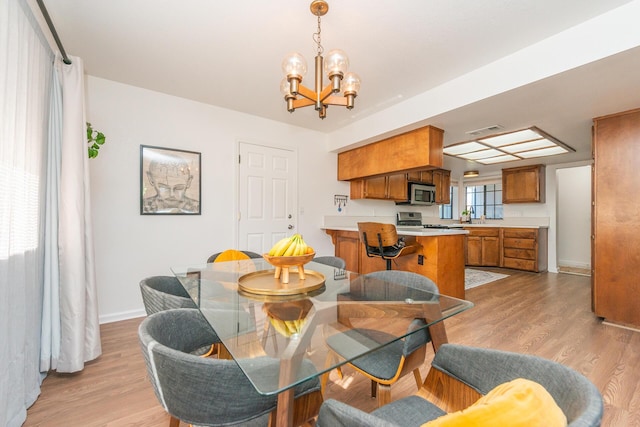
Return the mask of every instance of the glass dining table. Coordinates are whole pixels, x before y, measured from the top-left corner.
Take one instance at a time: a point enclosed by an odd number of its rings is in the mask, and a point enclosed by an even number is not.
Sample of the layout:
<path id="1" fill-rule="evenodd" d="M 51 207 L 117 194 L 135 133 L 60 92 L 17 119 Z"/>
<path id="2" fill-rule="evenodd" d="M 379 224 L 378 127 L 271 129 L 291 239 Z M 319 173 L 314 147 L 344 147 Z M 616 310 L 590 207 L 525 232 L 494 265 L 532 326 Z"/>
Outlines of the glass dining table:
<path id="1" fill-rule="evenodd" d="M 371 279 L 359 274 L 312 261 L 303 266 L 303 277 L 293 268 L 289 277 L 289 283 L 282 283 L 282 277 L 276 279 L 274 267 L 263 258 L 176 267 L 170 268 L 221 340 L 228 357 L 233 358 L 258 392 L 264 395 L 277 395 L 276 426 L 290 426 L 293 421 L 294 386 L 318 377 L 346 363 L 405 337 L 409 323 L 415 318 L 424 318 L 430 333 L 434 350 L 447 341 L 443 320 L 473 307 L 471 302 L 447 296 L 435 294 L 399 283 Z M 331 335 L 345 332 L 358 326 L 385 332 L 389 339 L 382 342 L 355 342 L 347 359 L 331 357 L 325 341 Z M 255 367 L 254 358 L 268 356 L 279 360 L 280 368 L 278 375 L 266 375 Z"/>

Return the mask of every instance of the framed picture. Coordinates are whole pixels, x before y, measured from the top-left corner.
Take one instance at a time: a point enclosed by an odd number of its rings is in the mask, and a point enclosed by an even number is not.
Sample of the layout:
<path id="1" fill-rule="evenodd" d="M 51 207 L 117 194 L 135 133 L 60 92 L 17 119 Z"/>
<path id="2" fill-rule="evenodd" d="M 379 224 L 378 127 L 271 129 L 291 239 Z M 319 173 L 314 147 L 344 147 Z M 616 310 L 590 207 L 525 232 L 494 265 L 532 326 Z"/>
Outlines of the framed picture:
<path id="1" fill-rule="evenodd" d="M 196 152 L 159 147 L 140 145 L 140 215 L 201 215 L 201 154 Z"/>

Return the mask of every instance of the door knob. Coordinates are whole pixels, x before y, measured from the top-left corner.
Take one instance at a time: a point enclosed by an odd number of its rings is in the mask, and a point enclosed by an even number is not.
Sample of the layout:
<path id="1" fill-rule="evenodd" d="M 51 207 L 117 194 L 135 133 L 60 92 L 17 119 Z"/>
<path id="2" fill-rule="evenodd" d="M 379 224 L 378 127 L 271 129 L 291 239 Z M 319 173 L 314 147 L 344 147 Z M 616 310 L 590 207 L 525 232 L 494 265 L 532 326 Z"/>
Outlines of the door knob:
<path id="1" fill-rule="evenodd" d="M 288 227 L 289 230 L 293 229 L 295 227 L 293 225 L 289 224 Z"/>

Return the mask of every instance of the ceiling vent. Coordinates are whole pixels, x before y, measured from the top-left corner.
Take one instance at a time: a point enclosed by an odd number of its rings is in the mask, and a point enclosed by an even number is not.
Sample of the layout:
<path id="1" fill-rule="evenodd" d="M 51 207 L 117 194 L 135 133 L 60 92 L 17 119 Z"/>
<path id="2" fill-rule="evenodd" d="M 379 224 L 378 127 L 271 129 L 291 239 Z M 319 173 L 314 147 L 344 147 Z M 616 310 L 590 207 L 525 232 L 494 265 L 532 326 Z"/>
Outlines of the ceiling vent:
<path id="1" fill-rule="evenodd" d="M 503 126 L 499 125 L 492 125 L 490 126 L 470 131 L 467 131 L 466 134 L 474 136 L 482 134 L 489 132 L 495 132 L 501 129 L 503 129 Z"/>

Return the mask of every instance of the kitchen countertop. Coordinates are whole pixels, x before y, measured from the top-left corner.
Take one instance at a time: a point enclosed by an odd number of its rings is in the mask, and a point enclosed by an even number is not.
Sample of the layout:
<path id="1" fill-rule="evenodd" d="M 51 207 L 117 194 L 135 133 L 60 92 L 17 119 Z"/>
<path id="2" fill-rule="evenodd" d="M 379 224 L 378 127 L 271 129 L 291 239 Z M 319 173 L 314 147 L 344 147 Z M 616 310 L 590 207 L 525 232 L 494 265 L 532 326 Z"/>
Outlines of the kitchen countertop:
<path id="1" fill-rule="evenodd" d="M 465 230 L 458 228 L 450 229 L 427 229 L 416 226 L 412 227 L 403 227 L 397 227 L 398 235 L 423 236 L 432 236 L 455 235 L 468 234 L 469 232 Z M 343 227 L 335 226 L 333 227 L 324 227 L 321 229 L 326 230 L 351 231 L 358 232 L 358 227 L 349 227 L 345 226 Z"/>
<path id="2" fill-rule="evenodd" d="M 449 227 L 453 227 L 458 228 L 466 227 L 475 228 L 475 227 L 482 228 L 480 227 L 489 228 L 544 228 L 548 228 L 548 226 L 540 225 L 511 225 L 507 224 L 487 223 L 483 224 L 479 223 L 473 223 L 469 224 L 465 223 L 463 224 L 449 224 Z"/>

